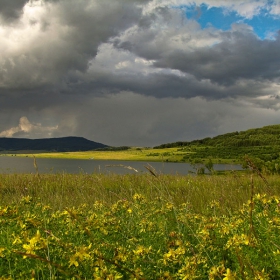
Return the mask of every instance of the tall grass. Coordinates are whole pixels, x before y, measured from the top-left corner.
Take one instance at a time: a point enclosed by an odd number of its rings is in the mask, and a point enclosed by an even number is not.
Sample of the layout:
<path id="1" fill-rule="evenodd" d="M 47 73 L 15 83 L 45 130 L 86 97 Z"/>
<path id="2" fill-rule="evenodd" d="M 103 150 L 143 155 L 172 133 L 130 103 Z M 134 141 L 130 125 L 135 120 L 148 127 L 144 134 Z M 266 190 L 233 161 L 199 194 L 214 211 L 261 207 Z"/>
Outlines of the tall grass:
<path id="1" fill-rule="evenodd" d="M 140 175 L 92 174 L 38 174 L 0 174 L 0 280 L 23 279 L 157 279 L 178 279 L 243 280 L 280 279 L 280 179 L 277 175 L 263 178 L 261 174 L 246 174 L 230 173 L 225 176 L 195 176 L 163 175 L 148 167 L 149 173 Z"/>
<path id="2" fill-rule="evenodd" d="M 134 194 L 141 194 L 149 201 L 154 201 L 157 197 L 161 197 L 177 206 L 183 203 L 188 203 L 193 210 L 198 213 L 205 213 L 205 206 L 214 200 L 218 201 L 226 213 L 236 210 L 251 198 L 251 177 L 248 175 L 238 175 L 238 173 L 232 173 L 225 176 L 193 176 L 167 175 L 135 174 L 120 175 L 112 174 L 74 174 L 60 173 L 58 174 L 0 174 L 0 201 L 1 205 L 19 202 L 24 196 L 30 196 L 41 201 L 42 203 L 50 205 L 54 209 L 63 209 L 66 207 L 71 207 L 78 206 L 85 203 L 90 205 L 100 201 L 110 206 L 119 200 L 124 199 L 131 201 Z M 280 180 L 279 176 L 270 176 L 266 179 L 269 181 L 271 195 L 280 195 Z M 254 181 L 255 193 L 267 193 L 268 189 L 261 178 L 255 176 Z"/>

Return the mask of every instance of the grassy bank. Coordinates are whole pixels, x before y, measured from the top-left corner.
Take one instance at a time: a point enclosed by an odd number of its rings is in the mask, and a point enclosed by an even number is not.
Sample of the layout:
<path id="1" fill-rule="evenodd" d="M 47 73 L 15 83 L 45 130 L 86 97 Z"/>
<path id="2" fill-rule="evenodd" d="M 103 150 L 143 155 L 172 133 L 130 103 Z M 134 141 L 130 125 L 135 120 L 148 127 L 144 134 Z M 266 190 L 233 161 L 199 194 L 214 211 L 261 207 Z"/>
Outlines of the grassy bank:
<path id="1" fill-rule="evenodd" d="M 279 239 L 280 223 L 280 176 L 269 176 L 265 180 L 258 176 L 231 174 L 225 176 L 179 176 L 143 174 L 144 175 L 60 174 L 36 175 L 26 174 L 0 175 L 0 192 L 1 196 L 0 217 L 1 230 L 0 241 L 0 279 L 232 279 L 280 279 L 280 243 Z"/>

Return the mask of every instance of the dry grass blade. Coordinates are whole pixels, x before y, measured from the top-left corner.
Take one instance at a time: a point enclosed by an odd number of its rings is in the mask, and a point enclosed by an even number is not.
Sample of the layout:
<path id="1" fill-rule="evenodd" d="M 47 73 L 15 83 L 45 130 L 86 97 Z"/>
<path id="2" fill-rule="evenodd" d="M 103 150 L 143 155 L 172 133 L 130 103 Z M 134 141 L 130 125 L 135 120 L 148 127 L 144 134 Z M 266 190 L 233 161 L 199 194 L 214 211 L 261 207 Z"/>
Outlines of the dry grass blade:
<path id="1" fill-rule="evenodd" d="M 155 169 L 149 164 L 148 164 L 144 166 L 153 176 L 158 177 L 158 175 Z"/>
<path id="2" fill-rule="evenodd" d="M 256 172 L 258 175 L 264 182 L 269 190 L 269 192 L 271 188 L 270 187 L 268 182 L 265 177 L 264 177 L 260 171 L 250 158 L 246 155 L 245 158 L 245 160 L 248 166 L 251 170 Z"/>
<path id="3" fill-rule="evenodd" d="M 33 154 L 33 160 L 34 158 L 33 164 L 37 174 L 38 174 L 38 167 L 36 159 L 36 158 Z"/>
<path id="4" fill-rule="evenodd" d="M 130 166 L 122 165 L 123 164 L 120 164 L 116 165 L 105 165 L 105 167 L 122 167 L 127 169 L 132 170 L 136 172 L 138 172 L 138 170 Z"/>
<path id="5" fill-rule="evenodd" d="M 33 154 L 33 160 L 34 158 L 33 163 L 34 167 L 36 171 L 36 176 L 39 180 L 40 182 L 40 179 L 38 167 L 36 159 L 36 158 Z"/>

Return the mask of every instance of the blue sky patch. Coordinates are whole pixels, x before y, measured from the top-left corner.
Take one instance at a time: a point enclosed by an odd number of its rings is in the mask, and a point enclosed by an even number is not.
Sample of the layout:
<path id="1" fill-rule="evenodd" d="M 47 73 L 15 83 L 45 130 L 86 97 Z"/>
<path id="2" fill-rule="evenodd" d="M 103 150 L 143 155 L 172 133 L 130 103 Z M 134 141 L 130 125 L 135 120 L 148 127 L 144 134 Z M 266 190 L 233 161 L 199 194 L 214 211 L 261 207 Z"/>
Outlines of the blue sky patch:
<path id="1" fill-rule="evenodd" d="M 213 7 L 209 9 L 207 5 L 204 4 L 200 6 L 194 6 L 196 5 L 185 7 L 179 7 L 185 10 L 186 18 L 196 20 L 200 24 L 203 29 L 212 26 L 218 29 L 226 31 L 231 29 L 231 25 L 234 23 L 245 23 L 251 26 L 258 37 L 262 39 L 272 39 L 280 29 L 280 17 L 270 15 L 268 10 L 264 9 L 260 11 L 259 15 L 255 16 L 251 19 L 247 19 L 241 16 L 237 13 L 233 11 L 227 11 L 220 7 Z"/>

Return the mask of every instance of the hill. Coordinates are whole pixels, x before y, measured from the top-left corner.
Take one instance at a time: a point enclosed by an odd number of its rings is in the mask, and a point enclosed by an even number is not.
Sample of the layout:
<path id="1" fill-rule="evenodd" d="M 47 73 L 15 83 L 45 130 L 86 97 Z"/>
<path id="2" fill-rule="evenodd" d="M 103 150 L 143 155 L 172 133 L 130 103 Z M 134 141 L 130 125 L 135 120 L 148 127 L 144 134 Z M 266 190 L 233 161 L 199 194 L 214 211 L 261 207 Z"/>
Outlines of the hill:
<path id="1" fill-rule="evenodd" d="M 177 148 L 177 154 L 181 153 L 182 158 L 181 161 L 193 163 L 200 162 L 205 162 L 210 160 L 216 163 L 224 162 L 233 163 L 240 163 L 244 164 L 244 156 L 246 155 L 254 161 L 255 165 L 259 167 L 260 170 L 265 170 L 271 173 L 280 173 L 280 125 L 272 125 L 259 128 L 238 132 L 234 132 L 216 136 L 212 138 L 208 137 L 200 140 L 195 140 L 187 142 L 179 142 L 164 144 L 153 148 L 156 149 Z"/>
<path id="2" fill-rule="evenodd" d="M 0 138 L 0 151 L 26 151 L 30 150 L 35 151 L 55 151 L 59 152 L 74 151 L 83 151 L 94 150 L 108 147 L 108 146 L 97 142 L 91 141 L 82 137 L 62 137 L 60 138 L 51 138 L 37 139 L 15 138 Z"/>
<path id="3" fill-rule="evenodd" d="M 212 138 L 208 137 L 203 139 L 186 142 L 178 141 L 180 142 L 169 143 L 154 147 L 155 148 L 165 148 L 178 147 L 198 145 L 205 145 L 215 147 L 249 147 L 273 145 L 280 145 L 280 125 L 272 125 L 266 126 L 261 128 L 251 129 L 244 131 L 239 132 L 235 132 L 219 135 Z"/>

